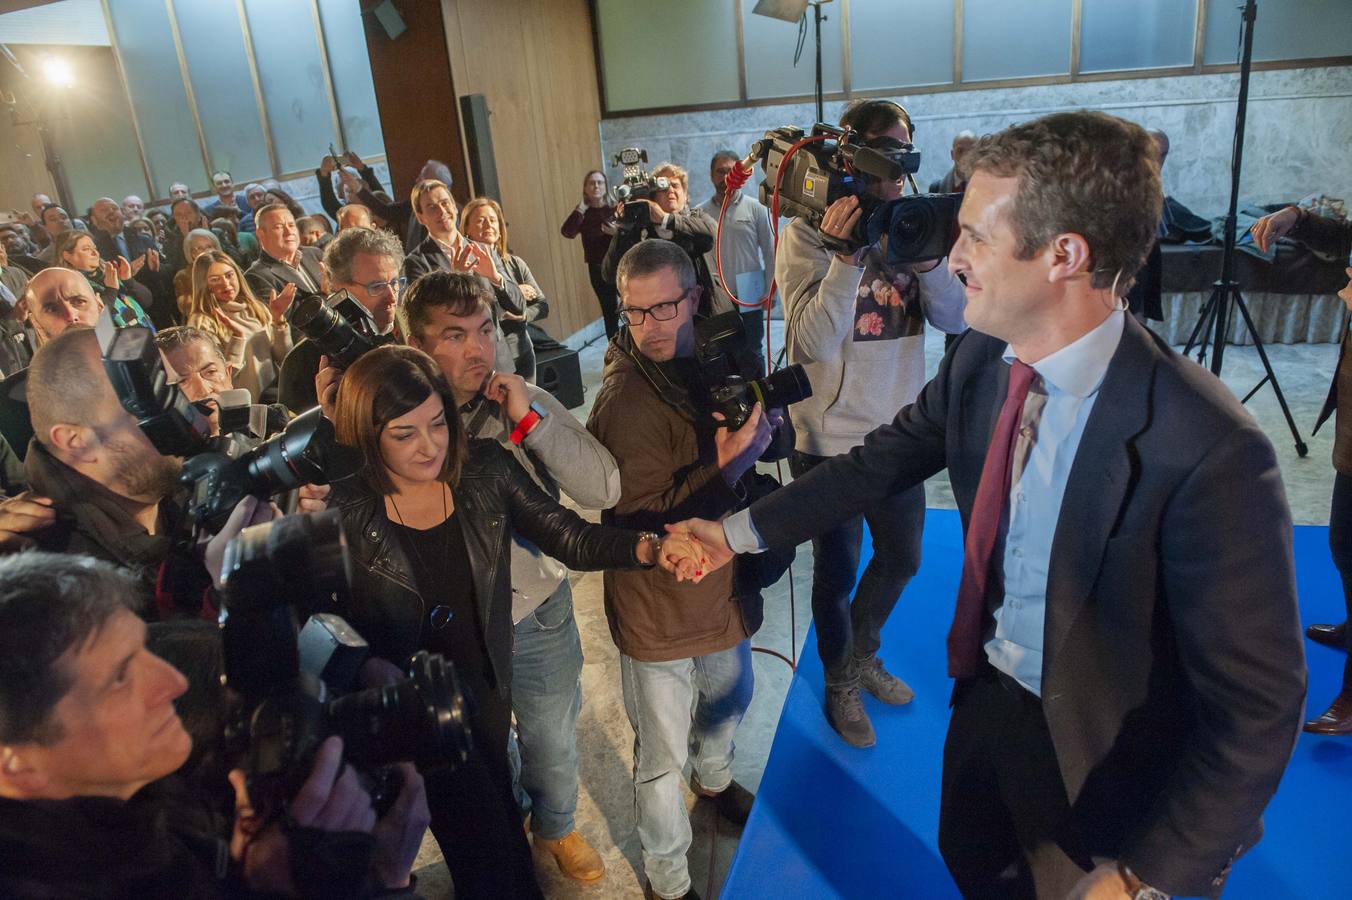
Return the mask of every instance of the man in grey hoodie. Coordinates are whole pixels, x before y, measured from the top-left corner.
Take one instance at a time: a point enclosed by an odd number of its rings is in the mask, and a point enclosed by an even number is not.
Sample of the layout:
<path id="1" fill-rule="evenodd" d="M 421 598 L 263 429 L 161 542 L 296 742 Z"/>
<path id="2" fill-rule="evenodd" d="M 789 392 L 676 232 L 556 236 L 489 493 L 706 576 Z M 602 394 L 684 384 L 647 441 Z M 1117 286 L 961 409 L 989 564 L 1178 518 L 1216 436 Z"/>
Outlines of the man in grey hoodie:
<path id="1" fill-rule="evenodd" d="M 473 274 L 436 272 L 422 276 L 409 290 L 402 305 L 404 332 L 410 344 L 432 356 L 446 375 L 470 437 L 497 439 L 542 489 L 558 500 L 561 489 L 583 508 L 610 508 L 620 500 L 620 474 L 614 458 L 557 399 L 518 376 L 494 371 L 496 337 L 487 282 Z M 515 644 L 513 656 L 512 697 L 520 748 L 520 789 L 530 799 L 535 844 L 548 850 L 566 876 L 585 883 L 597 880 L 605 874 L 602 859 L 574 827 L 579 782 L 576 727 L 581 701 L 582 646 L 574 615 L 567 568 L 518 535 L 513 535 L 511 558 Z"/>
<path id="2" fill-rule="evenodd" d="M 776 276 L 784 306 L 788 359 L 805 366 L 814 394 L 792 408 L 797 437 L 791 468 L 797 478 L 824 460 L 862 444 L 865 436 L 915 400 L 925 380 L 924 321 L 950 334 L 965 330 L 963 286 L 940 261 L 896 268 L 886 264 L 886 243 L 839 255 L 825 244 L 823 234 L 845 239 L 862 215 L 856 197 L 845 197 L 829 206 L 819 228 L 797 218 L 782 231 L 776 262 Z M 908 703 L 913 695 L 907 684 L 884 669 L 878 654 L 881 629 L 918 565 L 926 499 L 922 485 L 880 501 L 864 515 L 815 538 L 812 606 L 826 682 L 826 715 L 833 728 L 853 747 L 871 747 L 877 740 L 861 699 L 861 689 L 892 705 Z M 905 109 L 889 100 L 866 100 L 851 104 L 840 121 L 875 146 L 910 144 L 913 126 Z M 863 520 L 869 524 L 873 555 L 850 601 L 861 550 Z M 885 201 L 902 195 L 901 181 L 870 187 Z"/>

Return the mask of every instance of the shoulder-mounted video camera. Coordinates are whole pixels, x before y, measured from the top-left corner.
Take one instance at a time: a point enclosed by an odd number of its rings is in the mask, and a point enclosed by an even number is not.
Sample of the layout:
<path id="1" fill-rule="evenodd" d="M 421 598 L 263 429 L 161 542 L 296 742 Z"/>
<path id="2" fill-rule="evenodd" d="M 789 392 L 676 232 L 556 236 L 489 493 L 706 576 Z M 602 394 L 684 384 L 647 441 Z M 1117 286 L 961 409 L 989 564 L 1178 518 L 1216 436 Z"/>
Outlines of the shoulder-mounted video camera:
<path id="1" fill-rule="evenodd" d="M 778 191 L 778 212 L 789 217 L 802 217 L 818 228 L 829 205 L 844 196 L 857 196 L 862 213 L 852 234 L 846 241 L 822 234 L 824 243 L 837 253 L 852 253 L 888 237 L 887 261 L 892 266 L 938 259 L 946 256 L 956 237 L 961 194 L 912 194 L 885 202 L 875 188 L 882 182 L 899 182 L 918 171 L 921 153 L 911 145 L 885 136 L 866 142 L 855 132 L 820 123 L 808 135 L 800 128 L 790 125 L 773 130 L 753 146 L 752 155 L 760 161 L 767 177 L 761 184 L 761 201 L 770 208 Z"/>
<path id="2" fill-rule="evenodd" d="M 639 148 L 625 148 L 615 155 L 612 165 L 621 167 L 621 182 L 615 192 L 618 200 L 626 205 L 623 214 L 616 222 L 624 230 L 642 227 L 652 222 L 646 204 L 628 202 L 635 200 L 653 200 L 657 193 L 667 190 L 669 186 L 669 179 L 651 175 L 644 166 L 648 160 L 646 150 Z"/>
<path id="3" fill-rule="evenodd" d="M 344 289 L 326 297 L 316 292 L 297 296 L 287 311 L 287 321 L 305 337 L 317 346 L 336 368 L 346 369 L 370 349 L 395 342 L 393 334 L 376 334 L 373 321 L 365 308 Z"/>
<path id="4" fill-rule="evenodd" d="M 356 690 L 357 676 L 370 647 L 343 618 L 323 611 L 346 599 L 351 566 L 337 510 L 290 516 L 244 529 L 227 547 L 223 564 L 225 608 L 223 635 L 225 681 L 242 700 L 227 730 L 227 745 L 244 754 L 250 800 L 264 816 L 284 809 L 311 772 L 318 745 L 331 734 L 342 737 L 345 761 L 355 768 L 382 814 L 399 792 L 388 766 L 398 762 L 417 762 L 421 768 L 462 765 L 472 750 L 472 699 L 463 691 L 453 664 L 439 655 L 419 651 L 409 663 L 407 678 L 385 686 Z M 295 610 L 315 611 L 301 630 Z"/>
<path id="5" fill-rule="evenodd" d="M 104 352 L 104 368 L 123 408 L 137 418 L 139 427 L 161 455 L 186 457 L 180 479 L 193 488 L 188 510 L 197 525 L 218 530 L 240 500 L 249 495 L 268 498 L 307 484 L 324 484 L 354 473 L 360 464 L 360 452 L 337 443 L 333 426 L 317 407 L 291 421 L 278 435 L 261 442 L 239 431 L 214 436 L 207 412 L 187 399 L 176 385 L 170 382 L 152 333 L 144 327 L 132 326 L 115 330 Z"/>

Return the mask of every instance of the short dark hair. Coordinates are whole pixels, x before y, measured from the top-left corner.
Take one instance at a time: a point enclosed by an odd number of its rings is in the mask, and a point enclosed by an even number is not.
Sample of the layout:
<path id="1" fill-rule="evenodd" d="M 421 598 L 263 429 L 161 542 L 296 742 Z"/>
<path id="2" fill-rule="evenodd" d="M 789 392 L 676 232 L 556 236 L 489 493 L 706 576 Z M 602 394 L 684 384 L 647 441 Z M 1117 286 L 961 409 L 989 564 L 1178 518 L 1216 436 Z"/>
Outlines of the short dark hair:
<path id="1" fill-rule="evenodd" d="M 466 455 L 467 439 L 453 394 L 438 364 L 426 354 L 410 346 L 385 345 L 367 352 L 346 370 L 339 386 L 334 417 L 337 439 L 342 443 L 359 449 L 363 455 L 362 477 L 371 488 L 381 495 L 393 494 L 396 488 L 386 469 L 380 450 L 380 436 L 387 424 L 415 409 L 435 393 L 441 396 L 450 437 L 446 458 L 438 479 L 455 487 Z"/>
<path id="2" fill-rule="evenodd" d="M 1157 148 L 1151 135 L 1137 124 L 1101 112 L 1081 110 L 1048 115 L 981 138 L 962 158 L 970 174 L 981 170 L 997 177 L 1018 179 L 1018 186 L 1007 216 L 1018 241 L 1016 257 L 1029 259 L 1059 233 L 1081 234 L 1088 245 L 1092 270 L 1091 285 L 1099 290 L 1116 284 L 1118 296 L 1125 294 L 1153 244 L 1163 205 Z"/>
<path id="3" fill-rule="evenodd" d="M 446 309 L 452 316 L 463 317 L 480 310 L 491 313 L 494 297 L 486 282 L 479 276 L 468 273 L 433 271 L 420 277 L 409 286 L 402 298 L 400 313 L 403 318 L 402 331 L 409 339 L 420 339 L 422 330 L 430 322 L 432 309 Z"/>
<path id="4" fill-rule="evenodd" d="M 168 353 L 183 349 L 192 343 L 199 342 L 205 343 L 220 359 L 224 363 L 229 364 L 226 355 L 219 342 L 214 335 L 196 327 L 186 326 L 175 326 L 158 331 L 155 336 L 155 344 L 161 352 Z"/>
<path id="5" fill-rule="evenodd" d="M 38 225 L 45 224 L 45 215 L 49 210 L 56 209 L 60 209 L 64 211 L 63 207 L 56 203 L 49 203 L 42 206 L 39 214 Z"/>
<path id="6" fill-rule="evenodd" d="M 73 684 L 73 673 L 61 658 L 88 645 L 118 611 L 138 609 L 142 595 L 134 576 L 108 563 L 85 556 L 32 551 L 0 558 L 0 743 L 52 745 L 63 737 L 61 728 L 52 718 L 56 706 Z"/>
<path id="7" fill-rule="evenodd" d="M 839 123 L 862 135 L 873 134 L 889 130 L 899 124 L 905 124 L 912 139 L 914 139 L 915 127 L 907 110 L 896 102 L 884 99 L 861 99 L 850 103 L 842 114 Z"/>
<path id="8" fill-rule="evenodd" d="M 730 149 L 720 149 L 715 152 L 711 158 L 710 165 L 711 170 L 720 162 L 724 160 L 731 160 L 734 162 L 740 162 L 741 157 L 737 152 Z"/>
<path id="9" fill-rule="evenodd" d="M 681 247 L 670 241 L 656 238 L 642 241 L 629 249 L 620 260 L 616 274 L 616 286 L 621 292 L 630 277 L 640 277 L 653 274 L 665 268 L 671 268 L 676 274 L 683 289 L 688 291 L 697 284 L 696 272 L 690 257 Z"/>

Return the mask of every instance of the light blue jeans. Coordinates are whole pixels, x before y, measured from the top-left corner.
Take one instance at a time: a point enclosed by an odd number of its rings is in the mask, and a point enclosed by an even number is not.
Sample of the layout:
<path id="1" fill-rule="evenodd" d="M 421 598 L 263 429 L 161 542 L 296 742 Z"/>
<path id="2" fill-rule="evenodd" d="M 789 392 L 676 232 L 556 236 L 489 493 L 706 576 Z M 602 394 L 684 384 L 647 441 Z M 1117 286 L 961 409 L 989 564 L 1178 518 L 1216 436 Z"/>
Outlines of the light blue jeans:
<path id="1" fill-rule="evenodd" d="M 741 642 L 730 649 L 703 656 L 659 663 L 642 662 L 621 654 L 622 691 L 627 714 L 635 733 L 635 805 L 644 869 L 654 894 L 667 899 L 683 896 L 691 887 L 686 858 L 693 834 L 682 790 L 683 770 L 688 758 L 702 788 L 719 792 L 732 782 L 733 736 L 752 698 L 754 681 L 749 640 Z"/>
<path id="2" fill-rule="evenodd" d="M 512 684 L 512 706 L 517 725 L 508 746 L 514 779 L 514 792 L 523 810 L 532 813 L 531 831 L 542 839 L 557 840 L 574 831 L 579 782 L 576 726 L 581 704 L 582 647 L 574 615 L 569 582 L 565 579 L 547 601 L 515 625 Z"/>

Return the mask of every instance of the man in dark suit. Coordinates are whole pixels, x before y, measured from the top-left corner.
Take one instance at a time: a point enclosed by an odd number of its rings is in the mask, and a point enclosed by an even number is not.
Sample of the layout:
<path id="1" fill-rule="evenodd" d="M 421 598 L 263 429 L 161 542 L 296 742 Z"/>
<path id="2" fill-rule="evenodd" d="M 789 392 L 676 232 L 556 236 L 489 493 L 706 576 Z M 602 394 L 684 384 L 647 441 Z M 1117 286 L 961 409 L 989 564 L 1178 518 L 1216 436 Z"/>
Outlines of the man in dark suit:
<path id="1" fill-rule="evenodd" d="M 260 257 L 249 268 L 245 274 L 246 280 L 259 299 L 267 304 L 275 293 L 279 295 L 288 283 L 296 283 L 299 296 L 322 292 L 323 277 L 320 251 L 312 247 L 302 247 L 298 227 L 292 214 L 282 203 L 263 205 L 255 214 L 257 239 L 261 249 Z"/>
<path id="2" fill-rule="evenodd" d="M 116 262 L 119 257 L 125 258 L 131 266 L 132 278 L 126 289 L 151 317 L 157 327 L 168 327 L 178 321 L 178 312 L 173 292 L 172 277 L 167 268 L 160 265 L 160 254 L 153 240 L 127 227 L 121 205 L 111 198 L 105 197 L 95 201 L 89 212 L 90 234 L 103 261 Z"/>
<path id="3" fill-rule="evenodd" d="M 1305 673 L 1296 605 L 1290 516 L 1272 446 L 1218 379 L 1176 354 L 1124 312 L 1123 293 L 1150 246 L 1162 205 L 1156 154 L 1143 128 L 1097 112 L 1050 115 L 980 140 L 965 159 L 972 168 L 949 265 L 966 283 L 971 331 L 958 341 L 916 402 L 846 455 L 837 457 L 723 523 L 687 522 L 718 563 L 736 551 L 795 544 L 946 468 L 967 534 L 963 572 L 949 644 L 949 671 L 957 680 L 945 756 L 938 843 L 957 885 L 967 896 L 1108 898 L 1219 894 L 1234 860 L 1260 838 L 1262 811 L 1275 790 L 1301 726 Z"/>

